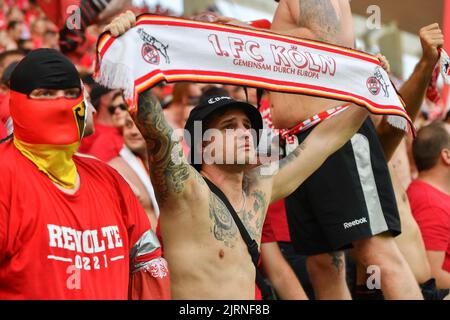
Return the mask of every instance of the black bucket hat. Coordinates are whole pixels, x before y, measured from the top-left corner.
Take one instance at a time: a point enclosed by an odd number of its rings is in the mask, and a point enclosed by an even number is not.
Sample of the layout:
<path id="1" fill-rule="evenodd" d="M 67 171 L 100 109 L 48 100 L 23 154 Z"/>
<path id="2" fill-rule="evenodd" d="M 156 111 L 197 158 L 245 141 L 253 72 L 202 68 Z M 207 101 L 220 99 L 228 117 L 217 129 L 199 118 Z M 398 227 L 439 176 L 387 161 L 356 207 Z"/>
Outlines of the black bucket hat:
<path id="1" fill-rule="evenodd" d="M 194 123 L 197 121 L 203 121 L 216 113 L 226 109 L 236 108 L 244 112 L 250 120 L 252 129 L 253 129 L 258 133 L 255 148 L 258 144 L 263 126 L 263 121 L 260 113 L 256 107 L 248 103 L 235 100 L 228 96 L 211 96 L 206 99 L 203 99 L 197 106 L 192 109 L 185 125 L 185 129 L 190 135 L 190 140 L 185 136 L 185 141 L 190 141 L 190 150 L 189 157 L 191 165 L 198 171 L 200 171 L 202 164 L 194 164 L 195 155 L 202 150 L 195 150 L 195 143 L 197 140 L 194 134 Z M 202 160 L 201 155 L 197 157 Z M 205 130 L 203 127 L 202 136 Z"/>

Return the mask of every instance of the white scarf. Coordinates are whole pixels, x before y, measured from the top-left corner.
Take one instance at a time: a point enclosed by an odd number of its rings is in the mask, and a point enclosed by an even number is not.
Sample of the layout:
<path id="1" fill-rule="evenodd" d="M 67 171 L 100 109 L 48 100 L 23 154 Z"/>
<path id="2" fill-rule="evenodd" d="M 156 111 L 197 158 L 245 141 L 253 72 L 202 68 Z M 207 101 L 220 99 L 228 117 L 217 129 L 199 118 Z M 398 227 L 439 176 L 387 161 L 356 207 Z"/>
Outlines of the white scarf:
<path id="1" fill-rule="evenodd" d="M 391 125 L 406 131 L 411 122 L 405 110 L 404 105 L 388 75 L 381 66 L 377 58 L 364 52 L 319 42 L 234 26 L 145 14 L 138 17 L 136 25 L 119 38 L 113 38 L 107 33 L 101 35 L 97 45 L 98 60 L 96 67 L 96 80 L 107 87 L 124 89 L 125 96 L 132 108 L 136 107 L 139 93 L 163 80 L 169 82 L 186 81 L 210 83 L 220 83 L 254 87 L 280 92 L 304 94 L 352 102 L 367 108 L 371 112 L 376 114 L 393 115 L 388 120 Z"/>

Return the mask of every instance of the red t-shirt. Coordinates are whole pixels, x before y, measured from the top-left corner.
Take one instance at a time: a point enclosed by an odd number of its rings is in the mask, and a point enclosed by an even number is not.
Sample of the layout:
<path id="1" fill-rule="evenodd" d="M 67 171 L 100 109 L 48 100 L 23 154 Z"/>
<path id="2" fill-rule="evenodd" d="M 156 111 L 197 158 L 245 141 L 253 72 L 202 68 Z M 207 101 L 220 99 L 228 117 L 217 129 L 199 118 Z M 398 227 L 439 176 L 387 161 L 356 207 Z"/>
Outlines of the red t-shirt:
<path id="1" fill-rule="evenodd" d="M 9 99 L 9 93 L 5 94 L 0 94 L 0 123 L 1 121 L 4 125 L 10 116 Z"/>
<path id="2" fill-rule="evenodd" d="M 40 172 L 35 165 L 21 154 L 10 141 L 0 145 L 0 247 L 0 299 L 128 299 L 129 257 L 130 250 L 144 232 L 150 229 L 150 224 L 144 211 L 125 180 L 114 170 L 107 165 L 95 159 L 74 156 L 81 183 L 80 188 L 74 195 L 65 194 L 56 187 L 47 176 Z"/>
<path id="3" fill-rule="evenodd" d="M 124 145 L 124 141 L 123 137 L 118 129 L 114 127 L 99 124 L 95 124 L 95 133 L 92 135 L 82 139 L 81 145 L 78 151 L 82 153 L 89 154 L 103 161 L 108 162 L 114 158 L 118 157 L 120 152 Z"/>
<path id="4" fill-rule="evenodd" d="M 434 251 L 446 251 L 444 263 L 442 268 L 450 273 L 450 195 L 444 193 L 430 185 L 420 180 L 416 180 L 412 182 L 407 191 L 413 215 L 419 226 L 427 250 Z"/>
<path id="5" fill-rule="evenodd" d="M 266 215 L 266 218 L 264 222 L 262 231 L 261 244 L 266 243 L 277 242 L 277 241 L 273 228 L 272 222 Z"/>
<path id="6" fill-rule="evenodd" d="M 3 123 L 1 121 L 0 124 L 0 140 L 6 138 L 7 136 L 7 131 Z"/>
<path id="7" fill-rule="evenodd" d="M 266 222 L 269 221 L 275 238 L 277 242 L 291 242 L 291 241 L 287 219 L 284 199 L 282 199 L 274 203 L 269 206 L 266 218 Z M 265 224 L 263 228 L 263 234 L 264 230 Z"/>

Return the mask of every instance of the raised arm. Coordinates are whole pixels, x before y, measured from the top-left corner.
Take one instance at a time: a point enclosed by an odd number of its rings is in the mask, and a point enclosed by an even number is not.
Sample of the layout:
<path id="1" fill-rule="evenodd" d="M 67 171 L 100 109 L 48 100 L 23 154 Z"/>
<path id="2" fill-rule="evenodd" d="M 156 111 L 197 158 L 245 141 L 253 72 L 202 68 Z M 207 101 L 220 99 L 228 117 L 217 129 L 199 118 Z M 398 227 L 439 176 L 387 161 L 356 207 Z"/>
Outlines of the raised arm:
<path id="1" fill-rule="evenodd" d="M 150 175 L 152 183 L 158 203 L 162 207 L 168 205 L 175 206 L 179 205 L 184 201 L 189 200 L 193 193 L 194 188 L 200 188 L 203 181 L 199 175 L 187 162 L 184 157 L 180 141 L 180 137 L 175 134 L 172 128 L 165 119 L 161 106 L 157 98 L 152 94 L 151 90 L 147 90 L 139 95 L 137 113 L 134 117 L 135 122 L 146 142 L 149 159 Z M 112 36 L 118 37 L 135 25 L 136 21 L 134 14 L 129 10 L 114 19 L 104 30 L 110 32 Z"/>
<path id="2" fill-rule="evenodd" d="M 333 5 L 330 0 L 280 0 L 274 15 L 273 21 L 271 25 L 270 31 L 284 35 L 336 44 L 337 35 L 340 31 L 340 19 Z M 229 17 L 215 17 L 214 22 L 234 25 L 259 30 L 266 31 L 268 30 L 254 27 L 242 21 Z"/>
<path id="3" fill-rule="evenodd" d="M 163 111 L 157 98 L 153 95 L 151 91 L 147 90 L 139 95 L 138 106 L 138 111 L 135 120 L 138 127 L 147 143 L 151 181 L 154 187 L 158 203 L 163 207 L 167 202 L 175 200 L 177 202 L 188 199 L 199 180 L 196 176 L 197 174 L 184 158 L 183 151 L 178 137 L 175 135 L 173 130 L 164 117 Z"/>
<path id="4" fill-rule="evenodd" d="M 406 105 L 406 110 L 411 119 L 414 121 L 421 106 L 429 83 L 432 77 L 432 74 L 439 57 L 438 48 L 443 46 L 444 41 L 444 37 L 437 23 L 425 27 L 420 30 L 420 38 L 423 52 L 420 60 L 416 66 L 414 71 L 408 80 L 403 85 L 399 91 Z M 387 123 L 387 117 L 383 117 L 382 121 L 377 128 L 377 133 L 383 148 L 386 159 L 390 160 L 394 152 L 404 137 L 404 131 L 393 127 Z"/>
<path id="5" fill-rule="evenodd" d="M 351 105 L 348 109 L 318 125 L 306 139 L 290 154 L 278 163 L 279 169 L 277 173 L 273 175 L 272 197 L 271 203 L 289 195 L 296 189 L 315 171 L 322 165 L 329 156 L 341 148 L 359 129 L 367 117 L 369 113 L 365 108 L 354 105 Z M 381 65 L 387 72 L 390 67 L 386 58 L 382 55 L 378 53 L 377 57 Z"/>
<path id="6" fill-rule="evenodd" d="M 298 188 L 301 184 L 306 179 L 323 164 L 328 157 L 342 147 L 359 129 L 368 115 L 368 111 L 364 108 L 352 104 L 348 109 L 333 117 L 320 123 L 296 149 L 285 158 L 279 162 L 279 170 L 273 175 L 272 186 L 272 194 L 271 203 L 289 195 Z"/>

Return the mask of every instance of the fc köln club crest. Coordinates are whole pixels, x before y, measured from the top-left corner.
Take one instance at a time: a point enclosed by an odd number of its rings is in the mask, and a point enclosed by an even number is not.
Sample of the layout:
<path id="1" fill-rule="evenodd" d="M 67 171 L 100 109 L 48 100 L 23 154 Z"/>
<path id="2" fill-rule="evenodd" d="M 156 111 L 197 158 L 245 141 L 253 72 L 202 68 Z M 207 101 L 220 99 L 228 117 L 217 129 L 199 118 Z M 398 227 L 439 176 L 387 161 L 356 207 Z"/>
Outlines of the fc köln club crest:
<path id="1" fill-rule="evenodd" d="M 374 75 L 368 78 L 366 83 L 367 87 L 371 94 L 376 95 L 378 95 L 382 90 L 383 92 L 385 97 L 389 97 L 389 93 L 388 89 L 389 85 L 384 78 L 382 73 L 380 69 L 380 67 L 376 67 L 374 74 Z"/>
<path id="2" fill-rule="evenodd" d="M 160 62 L 160 58 L 158 50 L 153 46 L 151 44 L 145 43 L 144 43 L 141 50 L 141 53 L 144 60 L 149 63 L 152 64 L 158 65 Z"/>
<path id="3" fill-rule="evenodd" d="M 162 56 L 167 64 L 169 64 L 170 60 L 168 55 L 167 50 L 169 46 L 165 45 L 154 37 L 145 32 L 142 28 L 138 28 L 137 32 L 144 43 L 142 47 L 141 52 L 143 59 L 147 62 L 151 64 L 159 65 L 161 57 Z"/>
<path id="4" fill-rule="evenodd" d="M 381 89 L 381 87 L 380 83 L 376 77 L 372 76 L 367 79 L 367 88 L 369 89 L 370 93 L 374 95 L 378 95 Z"/>

